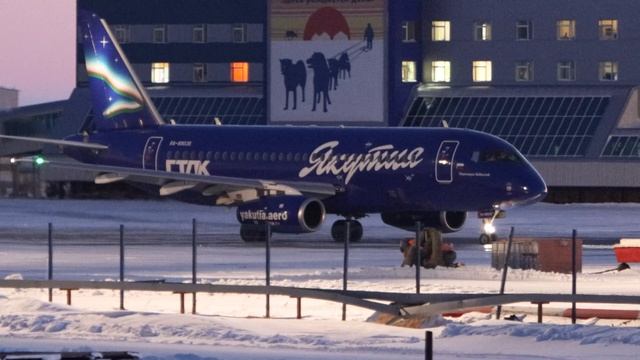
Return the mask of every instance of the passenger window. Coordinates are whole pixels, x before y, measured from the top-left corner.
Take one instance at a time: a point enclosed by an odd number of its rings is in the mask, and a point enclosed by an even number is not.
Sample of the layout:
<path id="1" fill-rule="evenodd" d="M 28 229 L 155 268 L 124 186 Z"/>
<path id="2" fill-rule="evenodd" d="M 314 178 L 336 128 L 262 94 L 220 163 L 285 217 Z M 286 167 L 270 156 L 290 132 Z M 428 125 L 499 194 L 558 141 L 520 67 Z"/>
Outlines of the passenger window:
<path id="1" fill-rule="evenodd" d="M 190 154 L 190 160 L 196 160 L 197 158 L 197 152 L 194 150 L 192 150 Z"/>
<path id="2" fill-rule="evenodd" d="M 220 160 L 220 154 L 221 156 L 220 152 L 216 151 L 214 154 L 214 161 L 216 161 L 216 162 Z"/>
<path id="3" fill-rule="evenodd" d="M 176 151 L 175 154 L 174 160 L 175 158 L 176 160 L 181 159 L 181 153 L 180 151 Z"/>
<path id="4" fill-rule="evenodd" d="M 184 160 L 188 160 L 189 158 L 189 152 L 187 151 L 183 151 L 182 155 L 182 159 Z"/>
<path id="5" fill-rule="evenodd" d="M 204 159 L 204 155 L 205 157 L 204 151 L 200 151 L 198 154 L 198 159 L 199 161 L 203 161 Z"/>
<path id="6" fill-rule="evenodd" d="M 222 154 L 222 161 L 227 161 L 228 159 L 228 154 L 225 150 Z"/>
<path id="7" fill-rule="evenodd" d="M 277 159 L 277 154 L 275 153 L 271 153 L 271 154 L 270 158 L 271 162 L 275 162 Z"/>
<path id="8" fill-rule="evenodd" d="M 230 160 L 232 161 L 236 161 L 236 154 L 235 152 L 231 152 L 230 155 Z"/>
<path id="9" fill-rule="evenodd" d="M 173 154 L 172 151 L 168 151 L 166 155 L 167 160 L 168 159 L 171 159 Z"/>
<path id="10" fill-rule="evenodd" d="M 301 158 L 301 157 L 300 153 L 296 153 L 294 157 L 294 161 L 296 162 L 300 162 Z"/>
<path id="11" fill-rule="evenodd" d="M 279 153 L 278 157 L 278 161 L 281 162 L 283 162 L 285 159 L 285 154 L 283 153 Z"/>
<path id="12" fill-rule="evenodd" d="M 210 151 L 209 150 L 206 154 L 206 159 L 210 161 L 212 160 L 212 152 Z"/>
<path id="13" fill-rule="evenodd" d="M 291 162 L 293 159 L 293 155 L 292 153 L 288 153 L 287 156 L 286 160 L 289 162 Z"/>
<path id="14" fill-rule="evenodd" d="M 472 154 L 471 161 L 477 163 L 479 161 L 480 153 L 479 151 L 474 151 Z"/>
<path id="15" fill-rule="evenodd" d="M 308 161 L 308 154 L 306 153 L 305 152 L 302 156 L 302 160 L 305 162 Z"/>
<path id="16" fill-rule="evenodd" d="M 269 153 L 266 153 L 266 152 L 262 154 L 262 160 L 264 161 L 268 161 L 269 159 Z"/>
<path id="17" fill-rule="evenodd" d="M 238 160 L 240 161 L 244 161 L 245 157 L 245 153 L 243 152 L 239 152 L 238 155 Z"/>

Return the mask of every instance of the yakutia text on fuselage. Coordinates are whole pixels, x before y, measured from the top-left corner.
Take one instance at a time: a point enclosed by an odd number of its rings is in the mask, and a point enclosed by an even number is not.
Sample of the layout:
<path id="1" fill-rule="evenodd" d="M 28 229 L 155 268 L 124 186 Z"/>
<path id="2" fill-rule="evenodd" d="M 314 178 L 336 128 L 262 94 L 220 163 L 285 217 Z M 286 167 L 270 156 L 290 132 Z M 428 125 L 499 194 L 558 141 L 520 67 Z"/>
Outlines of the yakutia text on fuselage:
<path id="1" fill-rule="evenodd" d="M 411 149 L 395 149 L 392 144 L 383 145 L 372 148 L 365 153 L 344 153 L 340 154 L 334 152 L 339 145 L 339 141 L 330 141 L 319 146 L 310 154 L 309 161 L 310 165 L 300 170 L 298 177 L 303 178 L 314 172 L 318 176 L 329 174 L 337 175 L 346 175 L 345 180 L 345 184 L 349 183 L 353 176 L 359 172 L 376 172 L 382 170 L 390 170 L 395 171 L 401 169 L 414 168 L 423 161 L 424 148 L 418 147 Z"/>

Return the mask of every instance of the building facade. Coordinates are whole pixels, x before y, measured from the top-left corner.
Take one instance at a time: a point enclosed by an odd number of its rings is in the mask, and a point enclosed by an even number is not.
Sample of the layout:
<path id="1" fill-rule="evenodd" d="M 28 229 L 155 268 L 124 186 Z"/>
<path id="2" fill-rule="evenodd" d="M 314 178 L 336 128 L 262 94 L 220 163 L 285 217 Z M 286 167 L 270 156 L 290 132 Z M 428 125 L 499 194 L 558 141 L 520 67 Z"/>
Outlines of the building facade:
<path id="1" fill-rule="evenodd" d="M 18 90 L 14 89 L 10 89 L 2 87 L 0 87 L 0 111 L 4 111 L 12 109 L 18 107 L 18 100 L 19 94 Z"/>
<path id="2" fill-rule="evenodd" d="M 635 65 L 635 50 L 640 49 L 640 41 L 635 35 L 640 29 L 636 15 L 640 9 L 640 4 L 630 0 L 603 2 L 595 0 L 536 1 L 516 0 L 507 2 L 496 0 L 458 1 L 426 0 L 424 11 L 425 35 L 422 84 L 416 90 L 402 122 L 402 126 L 441 126 L 445 121 L 449 126 L 470 128 L 495 134 L 512 143 L 535 163 L 551 187 L 558 189 L 573 188 L 570 197 L 594 198 L 623 189 L 638 188 L 640 176 L 640 112 L 637 87 L 640 82 L 640 72 Z M 628 198 L 640 199 L 633 190 Z"/>

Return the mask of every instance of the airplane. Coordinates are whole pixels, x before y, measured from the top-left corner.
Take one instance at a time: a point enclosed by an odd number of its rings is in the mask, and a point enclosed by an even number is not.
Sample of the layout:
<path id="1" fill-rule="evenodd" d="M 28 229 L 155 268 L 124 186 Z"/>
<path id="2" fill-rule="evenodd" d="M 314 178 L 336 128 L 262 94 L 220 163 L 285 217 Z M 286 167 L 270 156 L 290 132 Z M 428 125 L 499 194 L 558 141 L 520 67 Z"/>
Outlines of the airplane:
<path id="1" fill-rule="evenodd" d="M 63 140 L 22 137 L 4 135 L 0 138 L 58 144 L 65 155 L 78 161 L 47 161 L 49 166 L 94 172 L 96 184 L 129 181 L 151 187 L 161 195 L 201 204 L 237 207 L 236 217 L 240 224 L 240 236 L 245 241 L 260 241 L 266 238 L 266 222 L 275 233 L 306 233 L 318 230 L 329 213 L 346 218 L 333 223 L 331 233 L 335 241 L 343 241 L 349 227 L 350 241 L 359 241 L 363 235 L 362 224 L 357 220 L 369 214 L 380 214 L 384 223 L 413 232 L 417 223 L 446 233 L 460 230 L 469 212 L 490 213 L 490 224 L 504 208 L 540 201 L 547 193 L 546 184 L 538 172 L 516 148 L 496 136 L 468 129 L 440 128 L 273 126 L 179 125 L 162 119 L 105 21 L 92 12 L 79 11 L 80 27 L 92 99 L 94 120 Z"/>

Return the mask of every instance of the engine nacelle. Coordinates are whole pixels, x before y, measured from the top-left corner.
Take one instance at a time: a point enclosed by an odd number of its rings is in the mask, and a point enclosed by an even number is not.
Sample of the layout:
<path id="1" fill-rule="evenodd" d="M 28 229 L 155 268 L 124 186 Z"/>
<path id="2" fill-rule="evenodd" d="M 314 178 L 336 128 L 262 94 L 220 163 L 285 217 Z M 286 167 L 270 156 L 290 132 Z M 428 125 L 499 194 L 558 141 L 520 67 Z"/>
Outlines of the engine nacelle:
<path id="1" fill-rule="evenodd" d="M 430 212 L 409 212 L 387 213 L 382 213 L 381 216 L 384 223 L 396 227 L 409 231 L 416 231 L 416 222 L 420 221 L 424 227 L 434 228 L 444 233 L 450 233 L 459 231 L 465 223 L 467 214 L 462 211 L 434 211 Z"/>
<path id="2" fill-rule="evenodd" d="M 260 224 L 269 223 L 272 227 L 272 231 L 283 233 L 307 233 L 317 231 L 324 221 L 326 213 L 324 205 L 320 200 L 313 198 L 308 198 L 301 196 L 278 196 L 276 197 L 265 197 L 261 199 L 240 205 L 237 210 L 237 219 L 242 224 Z"/>

